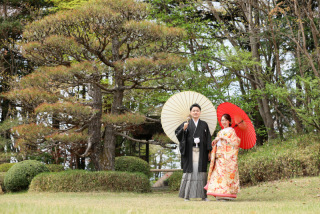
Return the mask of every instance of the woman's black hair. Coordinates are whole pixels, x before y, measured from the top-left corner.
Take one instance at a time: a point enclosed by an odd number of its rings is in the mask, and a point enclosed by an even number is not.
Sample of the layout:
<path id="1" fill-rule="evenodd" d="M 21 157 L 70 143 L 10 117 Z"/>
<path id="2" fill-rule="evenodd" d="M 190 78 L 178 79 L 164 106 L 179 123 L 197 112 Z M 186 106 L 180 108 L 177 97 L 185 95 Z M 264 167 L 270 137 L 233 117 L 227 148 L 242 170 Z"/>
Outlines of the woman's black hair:
<path id="1" fill-rule="evenodd" d="M 201 112 L 201 108 L 199 104 L 195 103 L 191 105 L 190 110 L 191 111 L 193 107 L 198 107 L 200 110 Z"/>
<path id="2" fill-rule="evenodd" d="M 230 122 L 229 125 L 230 128 L 232 124 L 231 121 L 232 120 L 230 115 L 228 114 L 223 114 L 221 118 L 223 117 Z"/>

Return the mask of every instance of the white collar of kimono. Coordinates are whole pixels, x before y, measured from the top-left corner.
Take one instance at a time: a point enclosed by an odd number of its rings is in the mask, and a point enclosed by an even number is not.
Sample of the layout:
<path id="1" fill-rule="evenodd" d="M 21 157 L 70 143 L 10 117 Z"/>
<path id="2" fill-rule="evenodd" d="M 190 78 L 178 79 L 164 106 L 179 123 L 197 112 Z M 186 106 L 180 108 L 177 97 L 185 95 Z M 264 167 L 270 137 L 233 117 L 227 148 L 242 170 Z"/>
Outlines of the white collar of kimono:
<path id="1" fill-rule="evenodd" d="M 234 128 L 230 127 L 226 127 L 228 128 L 224 128 L 223 131 L 229 131 Z M 217 141 L 217 146 L 222 146 L 220 138 L 218 142 Z"/>
<path id="2" fill-rule="evenodd" d="M 196 127 L 197 127 L 199 120 L 199 119 L 196 121 L 192 118 L 193 121 Z"/>
<path id="3" fill-rule="evenodd" d="M 228 127 L 223 129 L 225 131 L 229 131 L 230 129 L 234 129 L 232 127 Z"/>

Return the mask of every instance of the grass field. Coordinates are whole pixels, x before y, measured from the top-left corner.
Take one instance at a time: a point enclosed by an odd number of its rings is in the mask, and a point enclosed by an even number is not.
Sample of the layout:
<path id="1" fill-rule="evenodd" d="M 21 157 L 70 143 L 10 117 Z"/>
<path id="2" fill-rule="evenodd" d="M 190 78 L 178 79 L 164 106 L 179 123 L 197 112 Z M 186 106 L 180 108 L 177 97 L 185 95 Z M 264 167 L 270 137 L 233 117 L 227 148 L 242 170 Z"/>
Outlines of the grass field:
<path id="1" fill-rule="evenodd" d="M 180 214 L 193 213 L 197 214 L 206 213 L 247 213 L 251 214 L 258 213 L 320 213 L 320 177 L 307 177 L 274 182 L 264 183 L 258 186 L 243 188 L 239 194 L 237 200 L 233 202 L 218 202 L 212 197 L 210 197 L 211 201 L 207 202 L 196 200 L 186 202 L 177 197 L 178 192 L 156 191 L 147 194 L 129 193 L 114 193 L 102 192 L 80 193 L 32 193 L 28 192 L 20 193 L 15 193 L 0 195 L 0 213 L 85 213 L 171 213 Z"/>

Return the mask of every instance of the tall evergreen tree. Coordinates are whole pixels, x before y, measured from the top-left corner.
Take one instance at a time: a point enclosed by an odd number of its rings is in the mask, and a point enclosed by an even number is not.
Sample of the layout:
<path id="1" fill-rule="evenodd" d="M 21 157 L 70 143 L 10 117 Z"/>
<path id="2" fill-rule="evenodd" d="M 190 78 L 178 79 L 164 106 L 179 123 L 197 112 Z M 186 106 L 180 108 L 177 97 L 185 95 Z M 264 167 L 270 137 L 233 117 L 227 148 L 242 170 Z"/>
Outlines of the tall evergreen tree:
<path id="1" fill-rule="evenodd" d="M 24 27 L 26 24 L 47 14 L 47 8 L 52 5 L 44 0 L 2 0 L 0 3 L 1 12 L 0 21 L 0 94 L 9 91 L 9 82 L 11 82 L 15 76 L 21 77 L 33 71 L 33 64 L 22 55 L 18 44 L 21 40 Z M 0 95 L 0 152 L 8 151 L 12 151 L 16 150 L 12 146 L 10 138 L 9 129 L 16 123 L 12 123 L 6 120 L 11 118 L 16 113 L 12 111 L 16 106 L 9 102 L 9 100 Z M 4 158 L 3 161 L 9 161 L 9 159 Z M 3 154 L 5 156 L 9 156 L 4 154 Z"/>
<path id="2" fill-rule="evenodd" d="M 143 3 L 132 0 L 94 0 L 73 9 L 59 12 L 53 15 L 48 16 L 27 26 L 23 36 L 26 41 L 23 45 L 24 56 L 41 66 L 36 72 L 23 78 L 6 96 L 28 109 L 28 116 L 34 118 L 27 123 L 13 129 L 20 145 L 27 149 L 47 149 L 51 150 L 72 149 L 82 157 L 90 156 L 92 162 L 97 170 L 109 170 L 114 169 L 115 148 L 116 136 L 120 136 L 134 140 L 127 133 L 134 124 L 141 123 L 149 119 L 142 115 L 126 112 L 123 103 L 126 92 L 133 90 L 148 90 L 173 89 L 177 86 L 173 77 L 177 78 L 181 75 L 177 71 L 186 64 L 186 60 L 175 54 L 179 49 L 179 41 L 184 37 L 184 31 L 178 28 L 168 27 L 147 20 L 148 14 L 148 4 Z M 110 109 L 103 109 L 103 102 L 110 102 Z M 162 144 L 153 140 L 142 142 L 147 143 Z M 59 126 L 55 127 L 54 121 L 59 121 Z M 81 90 L 83 93 L 75 93 Z"/>

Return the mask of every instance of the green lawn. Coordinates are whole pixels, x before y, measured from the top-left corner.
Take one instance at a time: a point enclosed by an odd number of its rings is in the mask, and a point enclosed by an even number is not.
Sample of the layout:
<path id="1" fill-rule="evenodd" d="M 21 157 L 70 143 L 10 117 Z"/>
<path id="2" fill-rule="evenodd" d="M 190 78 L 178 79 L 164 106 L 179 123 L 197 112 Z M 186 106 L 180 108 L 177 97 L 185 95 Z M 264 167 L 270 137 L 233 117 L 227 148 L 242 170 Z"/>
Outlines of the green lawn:
<path id="1" fill-rule="evenodd" d="M 233 202 L 217 202 L 212 196 L 210 202 L 205 202 L 197 200 L 186 202 L 177 197 L 177 192 L 155 192 L 146 194 L 130 193 L 109 193 L 103 192 L 81 193 L 17 193 L 0 195 L 0 213 L 85 213 L 184 213 L 193 213 L 197 214 L 204 213 L 320 213 L 320 177 L 308 177 L 274 182 L 265 183 L 258 186 L 243 188 L 239 194 L 237 200 Z"/>

